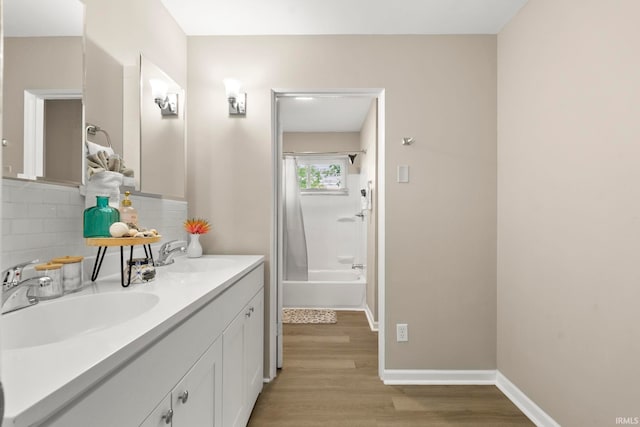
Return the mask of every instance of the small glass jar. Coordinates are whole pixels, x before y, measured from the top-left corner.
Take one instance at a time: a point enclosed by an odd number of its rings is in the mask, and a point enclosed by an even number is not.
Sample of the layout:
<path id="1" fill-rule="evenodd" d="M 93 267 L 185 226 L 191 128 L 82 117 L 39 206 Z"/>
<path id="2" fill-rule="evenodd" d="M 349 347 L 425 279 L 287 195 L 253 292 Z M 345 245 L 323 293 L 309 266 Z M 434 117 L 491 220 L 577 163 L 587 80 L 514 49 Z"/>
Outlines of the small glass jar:
<path id="1" fill-rule="evenodd" d="M 36 294 L 39 299 L 48 299 L 57 298 L 63 295 L 62 276 L 62 264 L 48 262 L 50 263 L 36 265 L 34 268 L 37 272 L 39 276 L 46 276 L 51 279 L 51 283 L 49 286 L 36 288 Z"/>
<path id="2" fill-rule="evenodd" d="M 49 262 L 62 264 L 62 284 L 64 293 L 68 293 L 75 292 L 81 289 L 83 284 L 83 270 L 82 266 L 83 256 L 66 256 L 64 257 L 54 258 Z"/>
<path id="3" fill-rule="evenodd" d="M 154 280 L 156 274 L 154 265 L 150 258 L 135 258 L 128 262 L 128 267 L 125 268 L 124 273 L 124 280 L 127 281 L 129 277 L 129 270 L 131 270 L 130 283 L 145 283 Z"/>
<path id="4" fill-rule="evenodd" d="M 109 229 L 112 224 L 119 221 L 120 217 L 119 211 L 109 205 L 109 196 L 96 196 L 96 206 L 85 209 L 83 219 L 83 235 L 85 238 L 106 237 L 111 237 L 110 231 Z"/>

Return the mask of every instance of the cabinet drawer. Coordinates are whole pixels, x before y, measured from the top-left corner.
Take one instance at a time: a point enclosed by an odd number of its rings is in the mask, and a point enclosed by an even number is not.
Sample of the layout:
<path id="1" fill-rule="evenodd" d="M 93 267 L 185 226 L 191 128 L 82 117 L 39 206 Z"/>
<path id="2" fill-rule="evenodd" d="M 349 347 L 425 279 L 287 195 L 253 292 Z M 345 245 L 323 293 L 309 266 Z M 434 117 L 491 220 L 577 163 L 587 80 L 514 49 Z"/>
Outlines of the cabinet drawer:
<path id="1" fill-rule="evenodd" d="M 224 313 L 224 321 L 225 327 L 231 323 L 236 316 L 244 307 L 247 303 L 258 291 L 264 287 L 264 268 L 262 264 L 250 272 L 242 278 L 233 286 L 226 290 L 221 296 L 225 298 Z"/>

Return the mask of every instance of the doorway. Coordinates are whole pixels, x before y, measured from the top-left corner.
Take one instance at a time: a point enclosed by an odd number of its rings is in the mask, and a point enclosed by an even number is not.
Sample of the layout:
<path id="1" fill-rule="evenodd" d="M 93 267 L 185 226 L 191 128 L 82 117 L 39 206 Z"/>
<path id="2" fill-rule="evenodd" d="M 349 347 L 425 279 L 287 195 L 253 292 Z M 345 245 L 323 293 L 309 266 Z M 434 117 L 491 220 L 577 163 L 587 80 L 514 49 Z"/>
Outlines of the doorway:
<path id="1" fill-rule="evenodd" d="M 384 261 L 384 231 L 384 89 L 346 89 L 337 91 L 299 90 L 273 90 L 272 94 L 274 195 L 273 206 L 270 334 L 273 338 L 270 350 L 272 357 L 269 378 L 275 377 L 276 368 L 282 367 L 282 309 L 286 306 L 359 309 L 365 312 L 371 328 L 378 331 L 379 374 L 384 364 Z M 295 169 L 288 174 L 298 187 L 293 210 L 289 209 L 290 203 L 286 198 L 286 164 Z M 352 272 L 363 279 L 358 283 L 328 280 L 314 280 L 316 276 L 343 277 Z M 297 230 L 287 230 L 292 213 L 298 210 L 301 220 L 292 220 Z M 305 215 L 309 224 L 304 226 Z"/>
<path id="2" fill-rule="evenodd" d="M 43 177 L 49 180 L 65 182 L 80 182 L 82 171 L 82 162 L 83 158 L 81 146 L 82 136 L 82 92 L 74 90 L 24 90 L 24 130 L 23 153 L 23 167 L 21 173 L 17 173 L 17 177 L 34 180 Z"/>

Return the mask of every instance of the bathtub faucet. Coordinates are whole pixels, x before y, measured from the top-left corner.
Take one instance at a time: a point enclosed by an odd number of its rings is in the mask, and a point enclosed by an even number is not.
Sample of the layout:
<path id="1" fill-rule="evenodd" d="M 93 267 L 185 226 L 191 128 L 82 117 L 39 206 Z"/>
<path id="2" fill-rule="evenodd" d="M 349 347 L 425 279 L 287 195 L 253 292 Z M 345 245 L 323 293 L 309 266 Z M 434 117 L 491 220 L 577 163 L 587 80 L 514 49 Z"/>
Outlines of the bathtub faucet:
<path id="1" fill-rule="evenodd" d="M 362 264 L 352 264 L 352 269 L 353 269 L 356 270 L 354 269 L 364 270 L 364 267 L 366 267 Z"/>

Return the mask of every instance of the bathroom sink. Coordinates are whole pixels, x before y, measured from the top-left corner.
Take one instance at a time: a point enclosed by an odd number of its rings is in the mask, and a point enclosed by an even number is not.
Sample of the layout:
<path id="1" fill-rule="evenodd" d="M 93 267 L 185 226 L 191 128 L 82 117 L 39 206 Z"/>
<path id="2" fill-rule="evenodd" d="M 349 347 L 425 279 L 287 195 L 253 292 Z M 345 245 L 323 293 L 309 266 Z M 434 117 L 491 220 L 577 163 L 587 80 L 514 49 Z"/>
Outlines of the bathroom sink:
<path id="1" fill-rule="evenodd" d="M 206 257 L 201 258 L 191 258 L 179 259 L 174 263 L 166 267 L 167 271 L 171 273 L 204 273 L 229 268 L 237 265 L 238 261 L 228 258 Z"/>
<path id="2" fill-rule="evenodd" d="M 55 300 L 41 302 L 34 306 L 10 313 L 2 315 L 2 332 L 0 349 L 7 350 L 38 346 L 63 341 L 81 335 L 111 327 L 136 317 L 148 311 L 158 303 L 159 299 L 156 295 L 143 293 L 125 292 L 119 292 L 80 296 L 66 297 Z"/>

